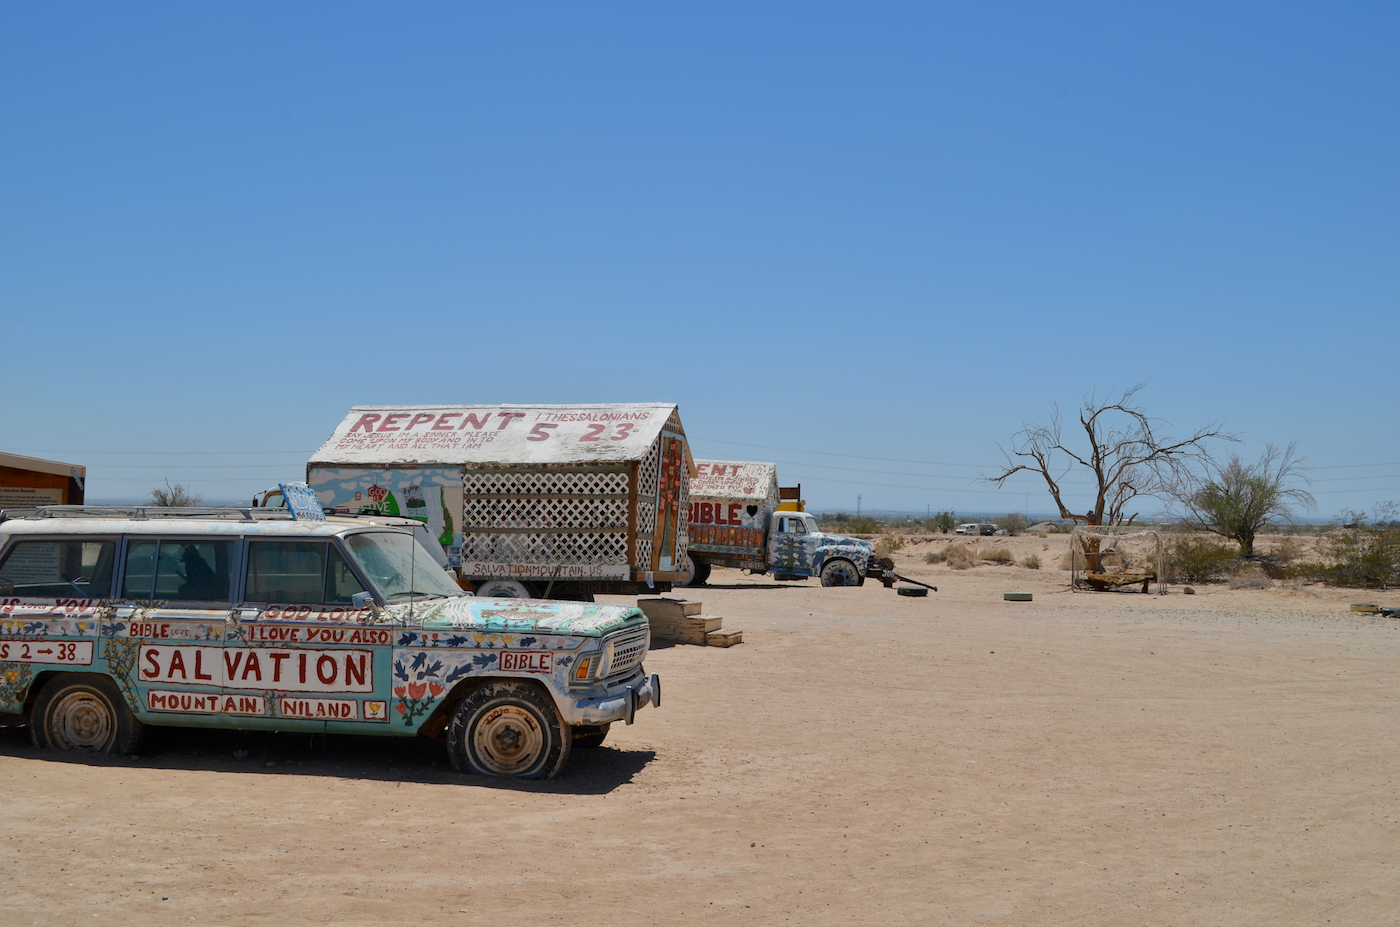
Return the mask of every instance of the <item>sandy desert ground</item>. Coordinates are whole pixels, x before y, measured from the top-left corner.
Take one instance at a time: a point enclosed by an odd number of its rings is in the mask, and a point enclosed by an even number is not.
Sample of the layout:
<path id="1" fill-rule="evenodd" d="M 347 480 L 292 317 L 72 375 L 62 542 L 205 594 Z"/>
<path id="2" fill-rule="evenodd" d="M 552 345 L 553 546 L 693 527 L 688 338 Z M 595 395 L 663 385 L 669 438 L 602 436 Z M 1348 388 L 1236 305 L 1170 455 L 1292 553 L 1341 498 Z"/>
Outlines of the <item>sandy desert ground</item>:
<path id="1" fill-rule="evenodd" d="M 665 705 L 614 731 L 604 748 L 578 752 L 561 780 L 506 784 L 455 775 L 438 743 L 339 738 L 313 745 L 303 736 L 161 731 L 138 758 L 66 758 L 32 749 L 24 730 L 0 730 L 0 782 L 5 792 L 0 860 L 0 924 L 839 924 L 1134 925 L 1391 924 L 1400 922 L 1400 622 L 1349 612 L 1353 600 L 1400 605 L 1400 594 L 1312 588 L 1240 590 L 1208 585 L 1197 596 L 1070 593 L 1058 563 L 1066 537 L 999 539 L 1021 555 L 1044 548 L 1045 570 L 987 565 L 961 572 L 922 563 L 928 542 L 900 552 L 899 570 L 940 586 L 928 599 L 903 598 L 877 584 L 834 590 L 717 570 L 710 587 L 688 593 L 746 635 L 739 648 L 658 647 L 647 664 L 664 678 Z M 1033 603 L 1002 602 L 1005 590 L 1033 591 Z"/>

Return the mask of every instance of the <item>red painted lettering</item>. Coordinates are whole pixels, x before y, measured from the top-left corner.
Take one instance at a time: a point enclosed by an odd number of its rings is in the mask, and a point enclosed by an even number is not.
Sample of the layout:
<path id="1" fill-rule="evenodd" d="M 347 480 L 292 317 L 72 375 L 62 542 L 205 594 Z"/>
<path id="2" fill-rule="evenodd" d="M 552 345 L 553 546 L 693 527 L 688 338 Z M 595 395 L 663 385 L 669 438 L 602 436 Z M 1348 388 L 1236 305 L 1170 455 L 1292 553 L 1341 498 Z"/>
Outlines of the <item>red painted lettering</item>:
<path id="1" fill-rule="evenodd" d="M 273 682 L 281 682 L 281 676 L 280 665 L 281 661 L 287 659 L 291 655 L 284 653 L 277 653 L 275 652 L 270 654 L 273 664 L 274 673 Z M 303 664 L 305 658 L 303 656 Z M 304 672 L 303 674 L 303 682 L 304 680 Z"/>
<path id="2" fill-rule="evenodd" d="M 435 416 L 429 413 L 418 413 L 413 416 L 404 430 L 409 432 L 418 425 L 434 421 Z"/>
<path id="3" fill-rule="evenodd" d="M 212 680 L 212 675 L 201 673 L 202 667 L 202 650 L 197 649 L 195 652 L 195 662 L 194 673 L 196 680 Z"/>
<path id="4" fill-rule="evenodd" d="M 533 427 L 527 439 L 530 441 L 542 441 L 547 440 L 551 433 L 542 429 L 553 429 L 558 427 L 558 424 L 536 423 Z"/>
<path id="5" fill-rule="evenodd" d="M 362 429 L 369 434 L 374 431 L 374 424 L 380 420 L 381 415 L 373 413 L 362 414 L 361 418 L 351 428 L 350 433 L 354 433 Z"/>
<path id="6" fill-rule="evenodd" d="M 167 679 L 173 678 L 173 675 L 178 667 L 183 680 L 188 678 L 181 651 L 174 649 L 167 674 Z"/>
<path id="7" fill-rule="evenodd" d="M 491 413 L 464 413 L 464 418 L 462 423 L 458 426 L 458 430 L 464 429 L 469 423 L 475 430 L 480 430 L 486 423 L 489 419 Z"/>
<path id="8" fill-rule="evenodd" d="M 502 420 L 497 429 L 499 431 L 504 430 L 515 418 L 524 418 L 526 413 L 520 412 L 502 412 L 497 414 Z"/>
<path id="9" fill-rule="evenodd" d="M 455 417 L 460 417 L 462 413 L 451 412 L 453 413 L 445 413 L 439 416 L 437 420 L 432 426 L 432 430 L 452 430 L 452 426 L 448 420 Z"/>
<path id="10" fill-rule="evenodd" d="M 366 679 L 366 657 L 362 654 L 358 655 L 358 669 L 353 656 L 346 654 L 346 684 L 347 688 L 357 683 L 364 684 Z"/>
<path id="11" fill-rule="evenodd" d="M 401 430 L 395 423 L 399 420 L 409 417 L 407 413 L 393 413 L 385 416 L 376 432 L 396 432 Z"/>
<path id="12" fill-rule="evenodd" d="M 303 653 L 304 654 L 299 654 L 299 681 L 303 686 L 307 680 L 307 655 Z"/>
<path id="13" fill-rule="evenodd" d="M 146 650 L 145 657 L 149 664 L 149 668 L 143 668 L 142 674 L 148 678 L 158 678 L 161 669 L 155 650 Z"/>
<path id="14" fill-rule="evenodd" d="M 728 517 L 727 522 L 731 525 L 741 525 L 742 521 L 739 516 L 739 512 L 741 507 L 740 503 L 730 503 L 728 506 Z"/>
<path id="15" fill-rule="evenodd" d="M 328 655 L 324 654 L 318 657 L 316 664 L 316 671 L 317 677 L 322 684 L 329 685 L 333 684 L 336 680 L 337 676 L 337 667 L 334 659 Z M 330 668 L 327 676 L 326 667 Z"/>
<path id="16" fill-rule="evenodd" d="M 247 657 L 241 679 L 245 681 L 248 679 L 250 673 L 254 674 L 257 681 L 262 682 L 260 662 L 256 652 L 250 652 Z"/>

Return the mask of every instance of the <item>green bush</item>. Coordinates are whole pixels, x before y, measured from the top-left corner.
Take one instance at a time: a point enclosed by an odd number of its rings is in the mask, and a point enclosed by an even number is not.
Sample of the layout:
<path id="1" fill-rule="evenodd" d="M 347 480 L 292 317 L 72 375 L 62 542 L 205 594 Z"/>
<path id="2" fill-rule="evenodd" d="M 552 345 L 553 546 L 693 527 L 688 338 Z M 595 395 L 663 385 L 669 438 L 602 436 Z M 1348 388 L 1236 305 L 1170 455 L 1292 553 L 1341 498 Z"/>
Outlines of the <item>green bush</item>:
<path id="1" fill-rule="evenodd" d="M 1035 570 L 1039 570 L 1042 565 L 1041 560 L 1038 554 L 1030 554 L 1022 560 L 1021 565 L 1029 569 Z"/>
<path id="2" fill-rule="evenodd" d="M 956 516 L 951 510 L 939 512 L 925 522 L 925 529 L 931 533 L 936 532 L 946 534 L 954 529 L 957 524 Z"/>
<path id="3" fill-rule="evenodd" d="M 1184 536 L 1172 542 L 1167 549 L 1167 578 L 1168 582 L 1203 583 L 1224 580 L 1241 566 L 1242 561 L 1237 547 L 1207 537 L 1195 536 Z"/>
<path id="4" fill-rule="evenodd" d="M 1386 588 L 1400 583 L 1400 525 L 1393 523 L 1383 525 L 1365 524 L 1358 515 L 1355 526 L 1334 529 L 1323 536 L 1318 546 L 1324 560 L 1293 563 L 1288 568 L 1288 575 L 1324 582 L 1337 586 L 1368 588 Z"/>
<path id="5" fill-rule="evenodd" d="M 1010 551 L 1003 548 L 993 548 L 982 555 L 983 560 L 995 563 L 1001 565 L 1007 565 L 1014 562 L 1014 558 Z"/>
<path id="6" fill-rule="evenodd" d="M 894 552 L 902 549 L 905 545 L 905 539 L 902 535 L 886 534 L 881 534 L 875 545 L 875 551 L 878 558 L 891 558 Z"/>

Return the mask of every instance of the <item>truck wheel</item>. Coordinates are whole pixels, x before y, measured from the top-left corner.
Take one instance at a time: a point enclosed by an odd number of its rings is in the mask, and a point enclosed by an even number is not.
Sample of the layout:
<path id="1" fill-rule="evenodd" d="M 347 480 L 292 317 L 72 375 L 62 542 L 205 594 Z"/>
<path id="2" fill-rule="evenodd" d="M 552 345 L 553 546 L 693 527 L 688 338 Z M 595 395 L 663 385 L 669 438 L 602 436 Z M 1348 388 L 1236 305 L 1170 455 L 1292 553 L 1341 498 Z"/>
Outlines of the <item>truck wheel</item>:
<path id="1" fill-rule="evenodd" d="M 126 754 L 138 750 L 145 727 L 130 711 L 114 683 L 104 675 L 64 673 L 47 684 L 36 699 L 31 718 L 31 735 L 36 747 L 78 751 Z"/>
<path id="2" fill-rule="evenodd" d="M 827 562 L 822 568 L 820 574 L 822 586 L 856 586 L 862 584 L 862 578 L 856 567 L 850 561 L 839 559 L 834 559 Z"/>
<path id="3" fill-rule="evenodd" d="M 602 745 L 610 729 L 610 724 L 604 724 L 600 726 L 578 726 L 574 727 L 573 749 L 582 749 L 595 748 Z"/>
<path id="4" fill-rule="evenodd" d="M 568 760 L 573 741 L 572 730 L 563 722 L 550 698 L 535 686 L 521 682 L 500 680 L 484 684 L 465 697 L 454 712 L 448 730 L 448 751 L 453 767 L 461 772 L 501 778 L 544 779 L 556 776 Z"/>
<path id="5" fill-rule="evenodd" d="M 527 599 L 534 598 L 529 589 L 523 584 L 517 581 L 498 579 L 484 581 L 475 591 L 475 597 L 494 597 Z"/>
<path id="6" fill-rule="evenodd" d="M 711 566 L 707 561 L 697 560 L 687 553 L 686 564 L 688 575 L 685 580 L 673 583 L 673 586 L 684 587 L 696 587 L 704 585 L 709 577 L 711 570 Z"/>

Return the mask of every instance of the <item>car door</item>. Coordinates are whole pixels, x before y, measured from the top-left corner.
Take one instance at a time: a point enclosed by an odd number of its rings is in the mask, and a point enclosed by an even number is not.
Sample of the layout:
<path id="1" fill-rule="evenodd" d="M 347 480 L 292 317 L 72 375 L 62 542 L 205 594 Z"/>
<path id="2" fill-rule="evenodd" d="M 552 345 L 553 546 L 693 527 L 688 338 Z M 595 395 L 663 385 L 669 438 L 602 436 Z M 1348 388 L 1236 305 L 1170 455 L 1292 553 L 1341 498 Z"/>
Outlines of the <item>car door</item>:
<path id="1" fill-rule="evenodd" d="M 224 723 L 222 699 L 224 637 L 228 626 L 238 548 L 235 537 L 162 536 L 127 536 L 122 547 L 118 597 L 111 624 L 105 629 L 107 662 L 124 694 L 145 721 L 156 724 L 215 726 Z"/>
<path id="2" fill-rule="evenodd" d="M 233 699 L 262 698 L 265 716 L 279 728 L 321 732 L 329 730 L 351 731 L 387 725 L 392 630 L 370 623 L 371 609 L 354 607 L 353 598 L 367 587 L 339 545 L 332 538 L 248 538 L 238 623 L 238 646 L 227 653 L 225 691 Z"/>

